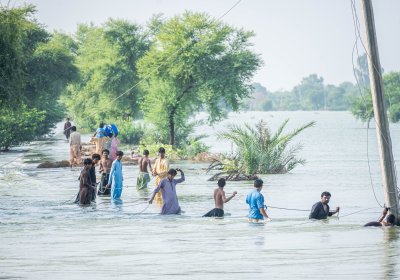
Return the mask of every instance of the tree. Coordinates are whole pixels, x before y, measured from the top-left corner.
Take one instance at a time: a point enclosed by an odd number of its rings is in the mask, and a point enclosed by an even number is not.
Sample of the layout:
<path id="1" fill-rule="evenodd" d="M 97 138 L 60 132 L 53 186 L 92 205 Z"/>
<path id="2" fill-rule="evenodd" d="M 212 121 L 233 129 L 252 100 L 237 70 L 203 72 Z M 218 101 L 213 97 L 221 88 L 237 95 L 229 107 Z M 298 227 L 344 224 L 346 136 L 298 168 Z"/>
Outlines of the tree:
<path id="1" fill-rule="evenodd" d="M 49 132 L 53 125 L 61 119 L 63 111 L 58 102 L 58 97 L 68 84 L 76 75 L 76 69 L 73 65 L 73 56 L 63 40 L 59 40 L 60 35 L 48 33 L 33 17 L 35 10 L 31 5 L 17 8 L 0 7 L 0 108 L 2 112 L 0 131 L 1 138 L 0 147 L 6 149 L 24 142 L 33 140 Z"/>
<path id="2" fill-rule="evenodd" d="M 389 120 L 393 122 L 398 122 L 400 119 L 400 72 L 391 72 L 383 75 L 384 99 L 385 106 L 387 110 Z M 374 116 L 373 108 L 372 99 L 369 88 L 367 92 L 361 96 L 353 98 L 351 111 L 354 116 L 364 122 L 367 122 L 368 126 L 370 121 Z"/>
<path id="3" fill-rule="evenodd" d="M 218 135 L 219 138 L 232 141 L 236 145 L 237 150 L 233 155 L 229 155 L 222 161 L 217 159 L 210 165 L 209 169 L 222 169 L 223 171 L 216 175 L 227 174 L 227 179 L 234 179 L 242 177 L 251 177 L 257 174 L 286 173 L 290 171 L 298 165 L 306 162 L 302 159 L 296 158 L 296 153 L 301 149 L 300 145 L 289 146 L 294 137 L 306 129 L 315 125 L 315 122 L 311 122 L 296 129 L 291 132 L 284 134 L 283 132 L 289 120 L 284 121 L 273 135 L 265 123 L 261 120 L 254 128 L 247 123 L 243 127 L 236 125 L 231 125 L 228 131 Z"/>
<path id="4" fill-rule="evenodd" d="M 92 25 L 79 25 L 75 37 L 77 48 L 76 65 L 80 72 L 80 80 L 69 87 L 67 94 L 63 95 L 63 100 L 77 123 L 83 127 L 93 129 L 102 121 L 110 121 L 139 115 L 139 103 L 143 97 L 139 87 L 133 87 L 139 82 L 136 67 L 136 62 L 148 49 L 149 42 L 140 27 L 123 20 L 115 20 L 111 19 L 99 27 Z"/>
<path id="5" fill-rule="evenodd" d="M 26 35 L 26 30 L 30 28 L 34 25 L 30 20 L 35 10 L 33 6 L 27 6 L 19 8 L 14 8 L 10 9 L 0 5 L 0 80 L 0 108 L 9 107 L 17 108 L 23 99 L 23 90 L 25 81 L 24 72 L 24 62 L 25 57 L 24 48 L 24 38 Z"/>
<path id="6" fill-rule="evenodd" d="M 367 54 L 363 54 L 357 58 L 357 67 L 354 69 L 357 81 L 360 86 L 365 88 L 369 88 L 370 84 L 369 74 L 368 65 L 368 61 Z"/>
<path id="7" fill-rule="evenodd" d="M 308 110 L 316 110 L 325 109 L 326 107 L 325 91 L 324 86 L 323 78 L 315 74 L 312 74 L 307 77 L 303 78 L 300 85 L 294 87 L 292 91 L 297 97 L 298 102 L 303 109 Z"/>
<path id="8" fill-rule="evenodd" d="M 250 79 L 261 64 L 260 58 L 248 48 L 251 46 L 249 40 L 254 34 L 250 32 L 235 29 L 204 14 L 187 12 L 181 16 L 177 16 L 162 24 L 155 36 L 153 44 L 149 51 L 138 63 L 138 68 L 140 75 L 145 81 L 142 86 L 146 93 L 142 107 L 146 118 L 157 126 L 160 131 L 168 128 L 169 144 L 174 145 L 176 131 L 187 127 L 190 116 L 203 109 L 209 113 L 209 122 L 215 122 L 224 117 L 224 110 L 219 109 L 222 104 L 234 111 L 238 110 L 243 99 L 249 96 L 251 90 Z"/>

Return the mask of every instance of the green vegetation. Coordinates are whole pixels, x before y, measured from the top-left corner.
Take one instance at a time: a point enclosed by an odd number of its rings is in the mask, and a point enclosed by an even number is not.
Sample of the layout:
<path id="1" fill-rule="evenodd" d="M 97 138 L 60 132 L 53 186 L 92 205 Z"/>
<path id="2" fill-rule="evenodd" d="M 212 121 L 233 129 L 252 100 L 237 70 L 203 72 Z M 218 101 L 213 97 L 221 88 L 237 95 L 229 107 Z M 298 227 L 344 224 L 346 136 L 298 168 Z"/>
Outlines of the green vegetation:
<path id="1" fill-rule="evenodd" d="M 333 110 L 337 111 L 344 110 L 349 110 L 353 99 L 358 94 L 356 86 L 349 82 L 344 82 L 338 86 L 332 85 L 325 85 L 322 77 L 315 74 L 313 74 L 303 78 L 300 84 L 296 86 L 290 91 L 281 91 L 271 92 L 258 83 L 253 84 L 253 88 L 252 97 L 247 100 L 247 109 L 251 110 L 270 111 L 314 110 Z"/>
<path id="2" fill-rule="evenodd" d="M 301 149 L 300 145 L 289 146 L 294 137 L 306 129 L 315 125 L 315 122 L 311 122 L 286 134 L 283 133 L 288 121 L 287 119 L 278 129 L 273 135 L 265 122 L 261 121 L 254 128 L 248 124 L 243 127 L 236 125 L 230 125 L 228 132 L 218 134 L 220 138 L 232 141 L 237 146 L 237 150 L 233 155 L 228 155 L 222 160 L 216 160 L 210 165 L 209 170 L 217 169 L 222 171 L 215 176 L 224 176 L 228 179 L 234 180 L 243 177 L 243 174 L 249 178 L 257 174 L 285 173 L 290 171 L 298 165 L 306 162 L 302 159 L 296 158 L 296 153 Z"/>
<path id="3" fill-rule="evenodd" d="M 209 113 L 209 121 L 214 122 L 221 119 L 225 112 L 220 107 L 227 107 L 234 111 L 238 110 L 241 100 L 249 95 L 251 88 L 248 82 L 261 63 L 260 58 L 249 49 L 249 40 L 254 33 L 235 29 L 203 14 L 186 12 L 186 13 L 159 24 L 154 38 L 152 47 L 138 63 L 138 68 L 140 75 L 146 81 L 141 85 L 146 93 L 142 107 L 145 119 L 151 122 L 161 133 L 162 141 L 169 140 L 169 145 L 181 144 L 176 142 L 176 133 L 180 130 L 186 130 L 189 124 L 188 118 L 203 109 Z"/>
<path id="4" fill-rule="evenodd" d="M 355 70 L 356 75 L 359 86 L 358 90 L 359 94 L 353 98 L 352 102 L 351 111 L 354 116 L 364 122 L 369 126 L 370 122 L 374 116 L 372 100 L 369 81 L 367 60 L 367 56 L 363 55 L 358 58 L 357 63 L 357 67 Z M 388 118 L 392 122 L 398 122 L 400 119 L 400 72 L 390 72 L 382 75 L 384 91 L 384 102 L 387 109 Z"/>
<path id="5" fill-rule="evenodd" d="M 73 38 L 76 46 L 76 65 L 80 73 L 79 81 L 70 85 L 67 92 L 62 98 L 75 122 L 87 130 L 94 130 L 102 120 L 108 123 L 123 119 L 127 121 L 132 117 L 140 116 L 139 103 L 143 97 L 143 93 L 138 87 L 130 88 L 139 82 L 136 69 L 136 62 L 148 50 L 149 42 L 140 26 L 121 20 L 110 20 L 100 27 L 92 25 L 79 25 L 76 33 Z"/>
<path id="6" fill-rule="evenodd" d="M 77 79 L 77 70 L 74 64 L 74 57 L 71 51 L 68 38 L 60 33 L 50 34 L 32 17 L 35 11 L 33 6 L 9 9 L 0 5 L 0 108 L 2 112 L 0 119 L 0 149 L 6 149 L 24 142 L 31 141 L 49 132 L 52 127 L 62 119 L 64 110 L 61 104 L 57 101 L 69 83 Z"/>

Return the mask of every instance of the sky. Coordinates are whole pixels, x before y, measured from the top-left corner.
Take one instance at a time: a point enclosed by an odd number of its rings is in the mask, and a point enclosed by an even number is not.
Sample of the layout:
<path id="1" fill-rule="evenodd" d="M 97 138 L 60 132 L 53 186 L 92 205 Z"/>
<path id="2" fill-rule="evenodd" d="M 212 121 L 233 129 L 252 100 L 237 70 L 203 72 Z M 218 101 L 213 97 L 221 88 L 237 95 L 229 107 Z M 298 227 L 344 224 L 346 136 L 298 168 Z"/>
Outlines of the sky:
<path id="1" fill-rule="evenodd" d="M 37 8 L 36 19 L 50 31 L 61 31 L 74 34 L 78 23 L 93 23 L 99 26 L 109 18 L 125 19 L 140 24 L 145 24 L 152 15 L 162 13 L 167 18 L 181 14 L 186 10 L 206 13 L 218 19 L 229 10 L 220 20 L 236 27 L 254 31 L 256 35 L 252 42 L 254 51 L 262 56 L 264 64 L 254 76 L 254 82 L 259 82 L 269 90 L 289 90 L 301 82 L 302 78 L 314 73 L 323 77 L 326 84 L 339 84 L 345 81 L 355 81 L 353 73 L 352 58 L 353 45 L 356 40 L 350 0 L 243 0 L 230 10 L 239 0 L 28 0 L 24 1 L 14 0 L 11 5 L 20 5 L 24 3 L 34 4 Z M 400 0 L 374 0 L 373 5 L 379 52 L 382 66 L 386 72 L 400 70 L 400 35 Z M 355 0 L 358 16 L 362 26 L 362 14 L 359 0 Z M 359 42 L 359 52 L 363 53 L 362 46 Z M 0 0 L 4 4 L 5 0 Z"/>

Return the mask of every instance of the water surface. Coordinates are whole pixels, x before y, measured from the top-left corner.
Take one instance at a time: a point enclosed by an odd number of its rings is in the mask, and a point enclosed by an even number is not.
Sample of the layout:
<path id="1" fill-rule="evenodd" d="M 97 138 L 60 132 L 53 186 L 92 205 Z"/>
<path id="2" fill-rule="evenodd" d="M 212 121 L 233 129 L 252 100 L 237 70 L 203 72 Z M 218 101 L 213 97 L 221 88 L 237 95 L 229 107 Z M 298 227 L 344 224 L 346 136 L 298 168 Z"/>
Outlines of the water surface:
<path id="1" fill-rule="evenodd" d="M 213 207 L 212 192 L 216 183 L 207 181 L 211 174 L 204 173 L 207 165 L 188 162 L 174 162 L 172 166 L 182 168 L 188 180 L 177 187 L 183 215 L 165 217 L 158 215 L 159 209 L 157 205 L 148 206 L 146 202 L 149 192 L 138 192 L 135 187 L 138 170 L 137 166 L 123 166 L 125 188 L 120 202 L 111 203 L 109 198 L 98 198 L 96 203 L 88 207 L 80 207 L 71 203 L 78 189 L 79 169 L 36 169 L 37 164 L 45 160 L 60 160 L 68 158 L 68 145 L 61 132 L 61 125 L 50 140 L 34 142 L 0 155 L 0 279 L 266 279 L 322 279 L 400 279 L 399 229 L 363 228 L 363 224 L 379 218 L 383 201 L 382 186 L 374 128 L 368 131 L 347 112 L 248 112 L 237 114 L 231 114 L 229 118 L 213 127 L 203 126 L 197 132 L 212 135 L 204 140 L 214 152 L 229 152 L 232 148 L 231 143 L 218 140 L 214 132 L 223 131 L 229 123 L 255 123 L 263 119 L 275 130 L 286 118 L 290 119 L 288 130 L 293 129 L 314 119 L 317 124 L 299 136 L 295 142 L 304 145 L 300 154 L 308 163 L 284 175 L 262 175 L 265 185 L 263 191 L 267 204 L 273 207 L 293 208 L 307 210 L 318 200 L 321 192 L 327 190 L 332 193 L 330 207 L 341 206 L 340 216 L 324 221 L 309 222 L 307 211 L 290 211 L 274 208 L 267 210 L 273 221 L 263 225 L 247 224 L 245 197 L 252 189 L 252 182 L 228 182 L 226 192 L 238 191 L 238 195 L 227 204 L 225 211 L 228 215 L 223 219 L 200 218 Z M 392 123 L 391 131 L 395 160 L 400 156 L 400 126 Z M 368 162 L 372 170 L 369 174 Z"/>

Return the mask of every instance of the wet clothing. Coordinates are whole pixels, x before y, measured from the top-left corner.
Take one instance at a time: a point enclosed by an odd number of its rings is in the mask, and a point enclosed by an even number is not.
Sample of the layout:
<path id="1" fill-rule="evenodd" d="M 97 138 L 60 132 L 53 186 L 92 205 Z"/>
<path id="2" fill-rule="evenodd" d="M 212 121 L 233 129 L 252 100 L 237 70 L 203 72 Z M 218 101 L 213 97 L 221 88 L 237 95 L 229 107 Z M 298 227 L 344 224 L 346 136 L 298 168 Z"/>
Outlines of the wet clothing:
<path id="1" fill-rule="evenodd" d="M 81 170 L 80 179 L 80 183 L 79 198 L 79 202 L 81 205 L 85 205 L 90 204 L 92 196 L 92 193 L 94 188 L 92 183 L 90 174 L 90 170 L 86 169 Z"/>
<path id="2" fill-rule="evenodd" d="M 161 180 L 167 177 L 167 175 L 169 168 L 169 161 L 165 158 L 157 158 L 154 165 L 153 170 L 154 171 L 158 174 L 155 179 L 155 183 L 156 187 L 158 186 Z M 163 201 L 162 200 L 162 189 L 161 192 L 157 193 L 155 199 L 157 203 L 161 205 Z"/>
<path id="3" fill-rule="evenodd" d="M 182 178 L 169 180 L 168 178 L 165 178 L 161 180 L 158 186 L 154 191 L 155 194 L 162 190 L 162 194 L 163 202 L 161 214 L 163 215 L 168 214 L 180 214 L 181 210 L 178 200 L 176 192 L 176 186 L 177 184 L 185 181 L 185 177 L 183 172 L 181 170 L 180 172 L 181 177 Z"/>
<path id="4" fill-rule="evenodd" d="M 224 215 L 224 210 L 219 208 L 215 208 L 213 209 L 204 215 L 202 216 L 205 217 L 223 217 Z"/>
<path id="5" fill-rule="evenodd" d="M 150 181 L 150 176 L 148 172 L 140 172 L 138 177 L 137 180 L 137 187 L 139 190 L 147 188 L 147 185 Z"/>
<path id="6" fill-rule="evenodd" d="M 111 197 L 114 199 L 120 198 L 120 197 L 122 193 L 123 183 L 122 167 L 122 163 L 120 160 L 117 160 L 113 161 L 109 178 L 109 183 L 111 186 Z"/>
<path id="7" fill-rule="evenodd" d="M 95 166 L 93 165 L 90 169 L 90 175 L 93 188 L 92 187 L 91 194 L 91 200 L 94 201 L 95 201 L 96 197 L 96 181 Z"/>
<path id="8" fill-rule="evenodd" d="M 67 141 L 68 139 L 69 141 L 70 135 L 71 130 L 70 129 L 72 125 L 71 122 L 67 121 L 68 122 L 65 122 L 64 126 L 64 130 L 63 132 L 66 137 Z"/>
<path id="9" fill-rule="evenodd" d="M 375 221 L 371 222 L 370 222 L 364 225 L 364 227 L 373 226 L 377 227 L 381 227 L 383 225 L 379 222 Z"/>
<path id="10" fill-rule="evenodd" d="M 316 202 L 312 207 L 309 217 L 309 219 L 327 219 L 328 216 L 332 216 L 334 212 L 330 212 L 329 209 L 329 205 L 326 204 L 326 210 L 325 212 L 324 206 L 322 202 Z"/>
<path id="11" fill-rule="evenodd" d="M 255 219 L 263 219 L 263 215 L 261 213 L 259 209 L 264 207 L 264 198 L 262 194 L 256 189 L 254 189 L 251 193 L 247 195 L 246 199 L 246 203 L 249 204 L 249 213 L 248 218 Z"/>
<path id="12" fill-rule="evenodd" d="M 81 136 L 78 132 L 74 131 L 76 132 L 71 133 L 69 141 L 70 147 L 70 164 L 73 165 L 74 163 L 79 164 L 81 163 Z"/>
<path id="13" fill-rule="evenodd" d="M 110 195 L 111 188 L 106 188 L 106 186 L 108 183 L 110 174 L 106 173 L 102 173 L 102 175 L 99 188 L 97 194 L 100 195 Z"/>

